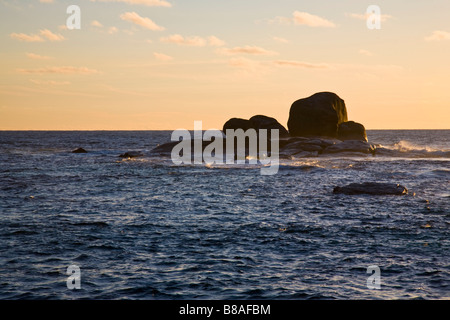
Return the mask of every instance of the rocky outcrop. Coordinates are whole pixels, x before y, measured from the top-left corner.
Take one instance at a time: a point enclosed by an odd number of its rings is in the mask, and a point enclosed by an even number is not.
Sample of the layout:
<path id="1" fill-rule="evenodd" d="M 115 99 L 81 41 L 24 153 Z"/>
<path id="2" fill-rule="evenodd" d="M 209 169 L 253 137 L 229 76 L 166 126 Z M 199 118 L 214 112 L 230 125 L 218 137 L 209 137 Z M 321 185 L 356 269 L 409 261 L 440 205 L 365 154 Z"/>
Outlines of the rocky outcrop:
<path id="1" fill-rule="evenodd" d="M 347 112 L 344 100 L 342 99 L 334 93 L 328 92 L 319 92 L 307 98 L 301 99 L 296 101 L 291 105 L 288 122 L 288 129 L 291 136 L 309 137 L 314 136 L 331 137 L 336 138 L 337 136 L 339 123 L 340 124 L 347 121 Z"/>
<path id="2" fill-rule="evenodd" d="M 226 130 L 231 129 L 235 130 L 240 129 L 246 131 L 251 128 L 257 130 L 268 129 L 268 138 L 271 140 L 270 129 L 279 129 L 279 145 L 280 157 L 288 158 L 293 156 L 300 157 L 311 157 L 344 153 L 358 156 L 375 155 L 376 149 L 375 145 L 368 143 L 366 132 L 363 125 L 347 119 L 347 112 L 344 100 L 334 93 L 330 92 L 319 92 L 309 97 L 295 101 L 291 106 L 288 123 L 289 131 L 275 119 L 264 115 L 255 115 L 249 119 L 231 118 L 223 126 L 223 146 L 226 147 Z M 180 142 L 176 141 L 161 145 L 152 150 L 153 154 L 170 155 L 172 149 Z M 211 142 L 202 141 L 202 150 Z"/>
<path id="3" fill-rule="evenodd" d="M 268 129 L 268 136 L 270 136 L 270 130 L 275 129 L 279 129 L 279 138 L 284 138 L 289 136 L 287 129 L 282 125 L 274 118 L 262 115 L 256 115 L 247 120 L 239 118 L 232 118 L 225 123 L 223 127 L 223 131 L 225 134 L 227 129 L 231 129 L 235 130 L 238 129 L 242 129 L 245 131 L 249 129 L 255 129 L 258 133 L 258 130 L 263 129 Z"/>
<path id="4" fill-rule="evenodd" d="M 333 193 L 351 195 L 365 194 L 374 195 L 406 195 L 408 192 L 407 188 L 399 184 L 384 183 L 370 182 L 363 183 L 352 183 L 346 186 L 340 187 L 339 186 L 334 188 Z"/>
<path id="5" fill-rule="evenodd" d="M 325 148 L 322 153 L 325 154 L 330 154 L 346 152 L 355 152 L 369 154 L 374 154 L 376 150 L 375 146 L 365 141 L 357 140 L 347 140 L 342 142 L 331 145 Z"/>
<path id="6" fill-rule="evenodd" d="M 338 139 L 343 141 L 348 140 L 357 140 L 368 141 L 367 138 L 365 127 L 361 124 L 353 121 L 348 121 L 340 124 L 339 124 L 337 133 L 337 137 Z"/>

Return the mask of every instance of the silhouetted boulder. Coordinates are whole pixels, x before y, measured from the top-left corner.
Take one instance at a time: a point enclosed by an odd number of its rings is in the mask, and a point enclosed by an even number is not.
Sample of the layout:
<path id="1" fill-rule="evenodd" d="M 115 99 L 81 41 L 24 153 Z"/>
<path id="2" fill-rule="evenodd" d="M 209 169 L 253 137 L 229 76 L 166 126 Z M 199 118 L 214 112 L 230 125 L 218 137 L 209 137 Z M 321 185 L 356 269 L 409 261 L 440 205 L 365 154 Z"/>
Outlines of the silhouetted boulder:
<path id="1" fill-rule="evenodd" d="M 399 184 L 386 183 L 368 182 L 363 183 L 353 183 L 346 186 L 340 187 L 339 186 L 334 188 L 333 193 L 352 195 L 362 194 L 377 195 L 406 195 L 408 192 L 407 188 Z"/>
<path id="2" fill-rule="evenodd" d="M 319 92 L 307 98 L 301 99 L 294 102 L 291 107 L 288 122 L 289 133 L 291 136 L 310 137 L 310 136 L 337 137 L 338 125 L 347 121 L 347 112 L 344 100 L 342 99 L 334 93 L 328 92 Z"/>
<path id="3" fill-rule="evenodd" d="M 249 120 L 240 118 L 232 118 L 226 122 L 223 127 L 223 132 L 225 133 L 227 129 L 231 129 L 235 130 L 238 129 L 242 129 L 245 131 L 251 128 L 251 123 Z"/>
<path id="4" fill-rule="evenodd" d="M 279 131 L 279 137 L 281 138 L 290 136 L 289 135 L 288 130 L 282 125 L 274 118 L 262 115 L 255 115 L 249 119 L 252 128 L 255 128 L 256 130 L 263 129 L 271 130 L 274 129 L 278 129 Z"/>
<path id="5" fill-rule="evenodd" d="M 255 129 L 257 132 L 261 129 L 268 129 L 268 137 L 270 137 L 270 130 L 275 129 L 279 129 L 279 138 L 284 138 L 289 136 L 287 129 L 282 125 L 274 118 L 262 115 L 255 115 L 248 120 L 239 118 L 232 118 L 225 123 L 223 127 L 223 131 L 225 134 L 227 129 L 231 129 L 235 130 L 238 129 L 242 129 L 245 131 L 249 129 Z"/>
<path id="6" fill-rule="evenodd" d="M 82 148 L 78 148 L 74 150 L 73 149 L 72 153 L 86 153 L 88 152 L 84 149 Z"/>
<path id="7" fill-rule="evenodd" d="M 338 139 L 343 141 L 348 140 L 357 140 L 368 141 L 367 138 L 365 127 L 361 124 L 353 121 L 348 121 L 340 124 L 339 124 L 338 128 L 337 137 Z"/>

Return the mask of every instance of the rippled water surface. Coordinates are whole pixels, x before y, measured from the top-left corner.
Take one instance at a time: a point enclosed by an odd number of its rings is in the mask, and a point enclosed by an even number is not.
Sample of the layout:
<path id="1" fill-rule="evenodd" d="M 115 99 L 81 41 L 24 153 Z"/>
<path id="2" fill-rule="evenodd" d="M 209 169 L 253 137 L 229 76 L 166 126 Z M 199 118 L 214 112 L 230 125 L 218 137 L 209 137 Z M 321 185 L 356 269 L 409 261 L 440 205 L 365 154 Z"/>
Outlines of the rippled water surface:
<path id="1" fill-rule="evenodd" d="M 261 176 L 259 168 L 250 165 L 236 166 L 173 165 L 168 158 L 147 156 L 124 160 L 117 155 L 128 151 L 139 151 L 146 154 L 156 145 L 170 140 L 170 131 L 120 132 L 0 132 L 0 299 L 356 299 L 441 299 L 450 297 L 450 131 L 368 131 L 369 140 L 386 151 L 374 157 L 347 155 L 283 160 L 277 175 Z M 407 196 L 350 196 L 332 194 L 335 186 L 364 181 L 400 183 L 409 189 Z M 66 285 L 68 265 L 78 265 L 81 271 L 81 290 L 69 290 Z M 381 273 L 381 290 L 367 289 L 367 268 L 372 265 L 379 266 Z M 89 151 L 85 154 L 70 153 L 79 146 Z"/>

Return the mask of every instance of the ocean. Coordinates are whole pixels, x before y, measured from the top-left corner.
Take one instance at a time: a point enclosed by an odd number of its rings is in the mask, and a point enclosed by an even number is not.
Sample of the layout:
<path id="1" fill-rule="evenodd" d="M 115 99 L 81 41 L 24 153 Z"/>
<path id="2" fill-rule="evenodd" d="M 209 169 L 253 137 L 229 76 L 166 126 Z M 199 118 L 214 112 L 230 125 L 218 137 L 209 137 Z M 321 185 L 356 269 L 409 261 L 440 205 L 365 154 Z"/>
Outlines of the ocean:
<path id="1" fill-rule="evenodd" d="M 171 131 L 0 131 L 0 299 L 134 299 L 138 300 L 209 299 L 219 300 L 238 299 L 299 299 L 357 300 L 362 299 L 450 299 L 450 130 L 367 130 L 369 142 L 377 144 L 381 151 L 374 156 L 349 154 L 282 159 L 277 175 L 263 176 L 256 165 L 174 165 L 170 158 L 150 155 L 150 151 L 159 144 L 170 141 Z M 403 196 L 345 195 L 333 193 L 333 187 L 365 181 L 402 184 L 409 192 Z M 129 151 L 141 151 L 145 156 L 129 159 L 118 156 Z M 70 152 L 80 146 L 89 153 L 77 154 Z M 379 288 L 372 287 L 374 276 L 378 279 Z"/>

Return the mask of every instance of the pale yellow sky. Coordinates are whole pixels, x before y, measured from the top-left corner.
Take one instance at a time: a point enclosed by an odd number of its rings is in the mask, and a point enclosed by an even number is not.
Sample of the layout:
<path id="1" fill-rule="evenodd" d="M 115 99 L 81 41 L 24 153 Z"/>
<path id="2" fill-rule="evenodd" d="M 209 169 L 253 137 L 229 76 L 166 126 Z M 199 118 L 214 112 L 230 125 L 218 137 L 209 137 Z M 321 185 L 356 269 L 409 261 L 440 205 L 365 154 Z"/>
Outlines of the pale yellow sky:
<path id="1" fill-rule="evenodd" d="M 423 1 L 377 1 L 382 13 L 381 30 L 371 30 L 367 27 L 365 13 L 369 3 L 353 0 L 339 2 L 333 1 L 245 1 L 182 1 L 128 0 L 78 1 L 81 12 L 81 29 L 68 30 L 66 26 L 68 1 L 14 1 L 0 1 L 0 24 L 2 47 L 0 54 L 0 130 L 170 130 L 180 128 L 192 129 L 194 120 L 202 120 L 204 129 L 219 128 L 231 117 L 248 118 L 259 113 L 274 117 L 286 126 L 290 105 L 296 100 L 321 91 L 333 91 L 346 101 L 349 119 L 364 124 L 367 129 L 450 129 L 450 65 L 447 60 L 450 53 L 450 2 L 442 0 L 429 5 Z"/>

